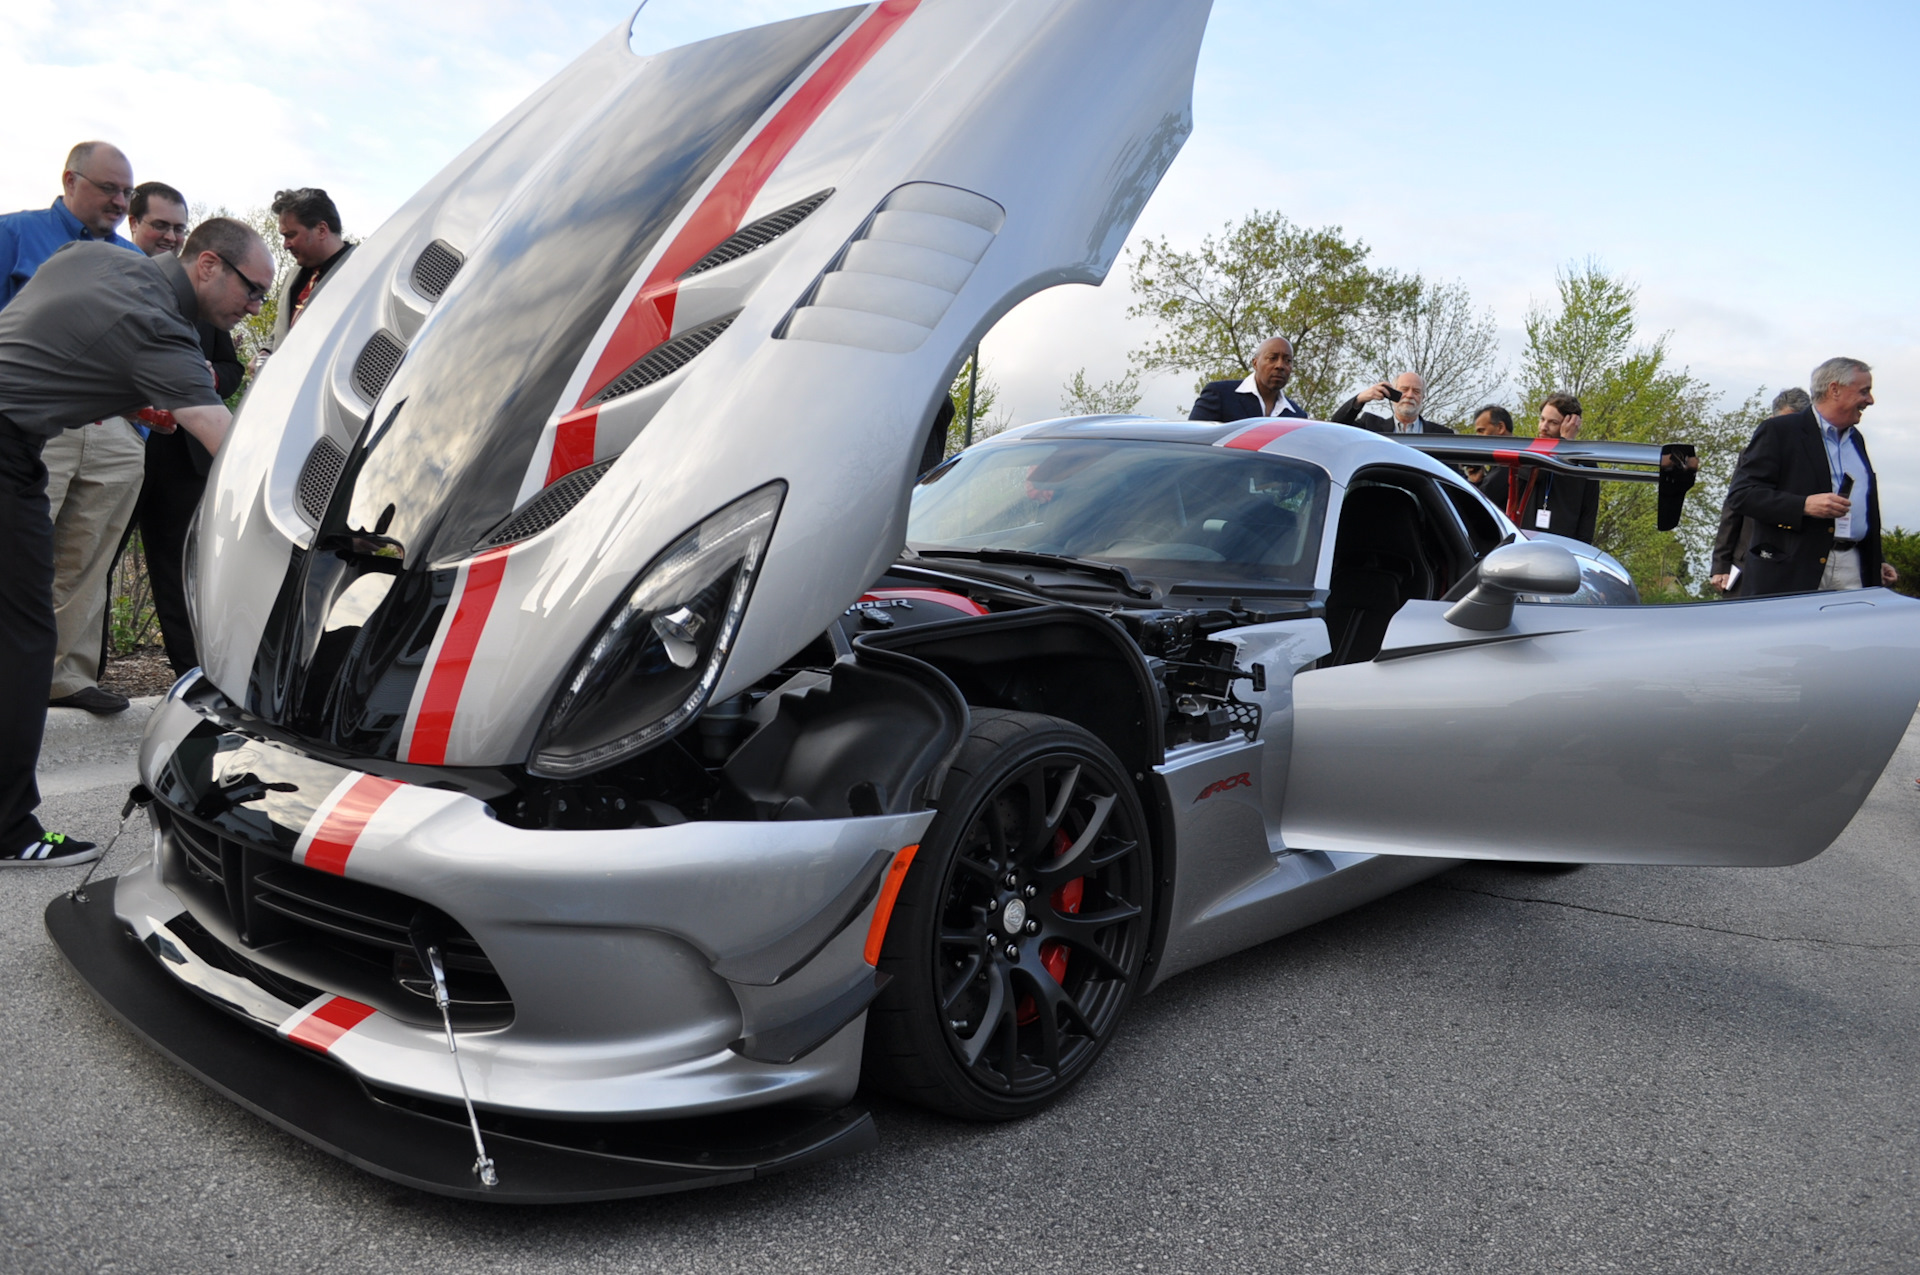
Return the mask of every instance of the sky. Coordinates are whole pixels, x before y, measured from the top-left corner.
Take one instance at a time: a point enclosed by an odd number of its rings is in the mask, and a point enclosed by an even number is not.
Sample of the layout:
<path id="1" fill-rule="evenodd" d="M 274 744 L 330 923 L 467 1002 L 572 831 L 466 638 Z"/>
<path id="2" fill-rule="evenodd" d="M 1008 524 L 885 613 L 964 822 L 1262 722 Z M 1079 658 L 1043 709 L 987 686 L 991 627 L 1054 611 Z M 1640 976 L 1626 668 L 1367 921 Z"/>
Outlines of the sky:
<path id="1" fill-rule="evenodd" d="M 1884 521 L 1920 529 L 1920 331 L 1912 209 L 1920 205 L 1920 114 L 1905 73 L 1920 30 L 1920 4 L 1839 0 L 1820 7 L 1620 0 L 1608 5 L 1218 0 L 1197 67 L 1193 135 L 1140 219 L 1128 250 L 1147 237 L 1185 248 L 1258 208 L 1365 240 L 1376 264 L 1461 282 L 1496 319 L 1511 363 L 1529 305 L 1552 299 L 1556 272 L 1590 259 L 1638 285 L 1644 334 L 1734 404 L 1759 388 L 1802 384 L 1820 359 L 1844 353 L 1874 364 L 1877 403 L 1862 422 L 1881 478 Z M 162 178 L 208 206 L 258 207 L 282 186 L 321 185 L 335 195 L 351 232 L 366 233 L 505 111 L 632 12 L 630 2 L 340 0 L 290 11 L 231 0 L 7 0 L 0 32 L 0 209 L 43 206 L 55 195 L 65 149 L 81 137 L 106 137 L 129 151 L 137 179 Z M 1125 254 L 1104 286 L 1055 288 L 1017 307 L 983 341 L 983 365 L 1014 422 L 1058 414 L 1061 386 L 1081 367 L 1094 382 L 1119 376 L 1154 330 L 1130 317 Z M 659 47 L 823 7 L 830 0 L 649 0 L 639 31 Z M 1147 378 L 1141 410 L 1168 415 L 1192 400 L 1188 377 Z"/>

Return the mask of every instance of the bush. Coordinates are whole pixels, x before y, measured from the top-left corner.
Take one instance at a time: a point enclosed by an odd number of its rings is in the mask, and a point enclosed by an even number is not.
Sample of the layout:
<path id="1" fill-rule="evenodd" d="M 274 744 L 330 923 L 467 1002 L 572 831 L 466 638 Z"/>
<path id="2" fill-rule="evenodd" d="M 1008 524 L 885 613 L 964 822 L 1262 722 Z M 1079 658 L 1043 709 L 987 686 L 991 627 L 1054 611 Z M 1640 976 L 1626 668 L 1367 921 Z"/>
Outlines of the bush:
<path id="1" fill-rule="evenodd" d="M 1882 531 L 1883 558 L 1898 570 L 1901 578 L 1893 588 L 1904 595 L 1920 597 L 1920 532 L 1911 532 L 1897 526 Z"/>

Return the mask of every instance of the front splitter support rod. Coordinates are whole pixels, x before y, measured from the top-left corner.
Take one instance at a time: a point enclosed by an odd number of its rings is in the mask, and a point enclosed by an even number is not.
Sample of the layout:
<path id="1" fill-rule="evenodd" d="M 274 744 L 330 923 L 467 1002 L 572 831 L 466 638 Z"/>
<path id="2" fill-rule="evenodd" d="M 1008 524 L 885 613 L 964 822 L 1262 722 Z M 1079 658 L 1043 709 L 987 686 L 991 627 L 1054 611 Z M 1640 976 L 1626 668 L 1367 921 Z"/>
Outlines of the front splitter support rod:
<path id="1" fill-rule="evenodd" d="M 475 1146 L 477 1157 L 472 1170 L 483 1186 L 491 1188 L 499 1183 L 493 1160 L 488 1155 L 466 1083 L 450 1015 L 450 1000 L 438 945 L 428 945 L 426 952 L 435 990 L 435 1001 L 443 1020 L 449 1051 L 452 1056 Z"/>

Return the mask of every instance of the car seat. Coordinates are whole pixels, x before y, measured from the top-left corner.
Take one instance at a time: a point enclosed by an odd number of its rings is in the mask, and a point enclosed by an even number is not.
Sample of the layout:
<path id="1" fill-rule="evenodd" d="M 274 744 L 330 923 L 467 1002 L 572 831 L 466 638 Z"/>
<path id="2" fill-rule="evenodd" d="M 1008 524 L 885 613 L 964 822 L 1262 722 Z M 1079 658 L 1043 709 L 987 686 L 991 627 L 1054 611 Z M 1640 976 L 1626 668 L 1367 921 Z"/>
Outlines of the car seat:
<path id="1" fill-rule="evenodd" d="M 1335 665 L 1371 660 L 1378 654 L 1393 615 L 1408 599 L 1432 597 L 1435 576 L 1421 548 L 1420 509 L 1414 496 L 1398 487 L 1360 486 L 1349 490 L 1343 503 L 1336 538 L 1326 619 L 1333 648 L 1328 662 Z"/>

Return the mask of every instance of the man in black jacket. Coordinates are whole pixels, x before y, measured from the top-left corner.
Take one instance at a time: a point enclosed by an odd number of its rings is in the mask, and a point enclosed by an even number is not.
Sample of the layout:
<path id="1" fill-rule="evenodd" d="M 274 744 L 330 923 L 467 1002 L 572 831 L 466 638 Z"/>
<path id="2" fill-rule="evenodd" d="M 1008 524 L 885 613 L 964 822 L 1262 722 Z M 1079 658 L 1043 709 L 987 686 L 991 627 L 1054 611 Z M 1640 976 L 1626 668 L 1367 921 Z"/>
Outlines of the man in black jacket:
<path id="1" fill-rule="evenodd" d="M 1307 413 L 1283 393 L 1291 377 L 1294 357 L 1291 343 L 1282 337 L 1273 337 L 1262 343 L 1255 352 L 1252 374 L 1240 381 L 1220 380 L 1206 385 L 1190 410 L 1189 420 L 1228 422 L 1244 419 L 1275 417 L 1305 418 Z"/>
<path id="2" fill-rule="evenodd" d="M 1711 558 L 1710 579 L 1714 587 L 1723 593 L 1730 593 L 1738 582 L 1754 532 L 1754 522 L 1735 511 L 1730 502 L 1725 502 Z M 1810 396 L 1802 389 L 1791 387 L 1781 391 L 1772 401 L 1770 415 L 1779 416 L 1807 410 L 1811 405 Z"/>
<path id="3" fill-rule="evenodd" d="M 1806 411 L 1772 417 L 1762 423 L 1739 460 L 1726 502 L 1735 512 L 1754 521 L 1755 533 L 1744 567 L 1740 592 L 1742 597 L 1894 584 L 1899 574 L 1882 559 L 1878 484 L 1857 424 L 1865 408 L 1873 404 L 1871 367 L 1858 360 L 1838 356 L 1816 367 L 1808 385 L 1814 404 Z"/>
<path id="4" fill-rule="evenodd" d="M 1354 425 L 1380 433 L 1454 433 L 1450 428 L 1425 419 L 1421 414 L 1427 384 L 1419 374 L 1409 371 L 1397 375 L 1391 382 L 1382 381 L 1363 390 L 1337 407 L 1329 419 L 1335 423 Z M 1382 400 L 1389 401 L 1389 415 L 1379 415 L 1363 412 L 1366 403 Z"/>
<path id="5" fill-rule="evenodd" d="M 1518 522 L 1522 529 L 1544 531 L 1592 544 L 1596 529 L 1599 494 L 1599 481 L 1536 470 L 1521 479 L 1525 492 Z M 1544 400 L 1538 419 L 1538 437 L 1571 440 L 1577 437 L 1582 426 L 1580 402 L 1571 394 L 1555 393 Z M 1482 487 L 1483 494 L 1502 508 L 1506 508 L 1508 473 L 1506 467 L 1494 467 Z"/>
<path id="6" fill-rule="evenodd" d="M 185 430 L 152 431 L 146 439 L 143 482 L 135 515 L 168 662 L 177 676 L 199 664 L 184 591 L 183 558 L 187 529 L 204 490 L 212 458 L 204 446 Z M 138 185 L 129 208 L 130 239 L 149 256 L 178 253 L 187 233 L 186 199 L 178 190 L 158 181 Z M 203 353 L 212 369 L 217 393 L 226 400 L 240 387 L 244 370 L 229 331 L 197 319 L 194 327 Z"/>

